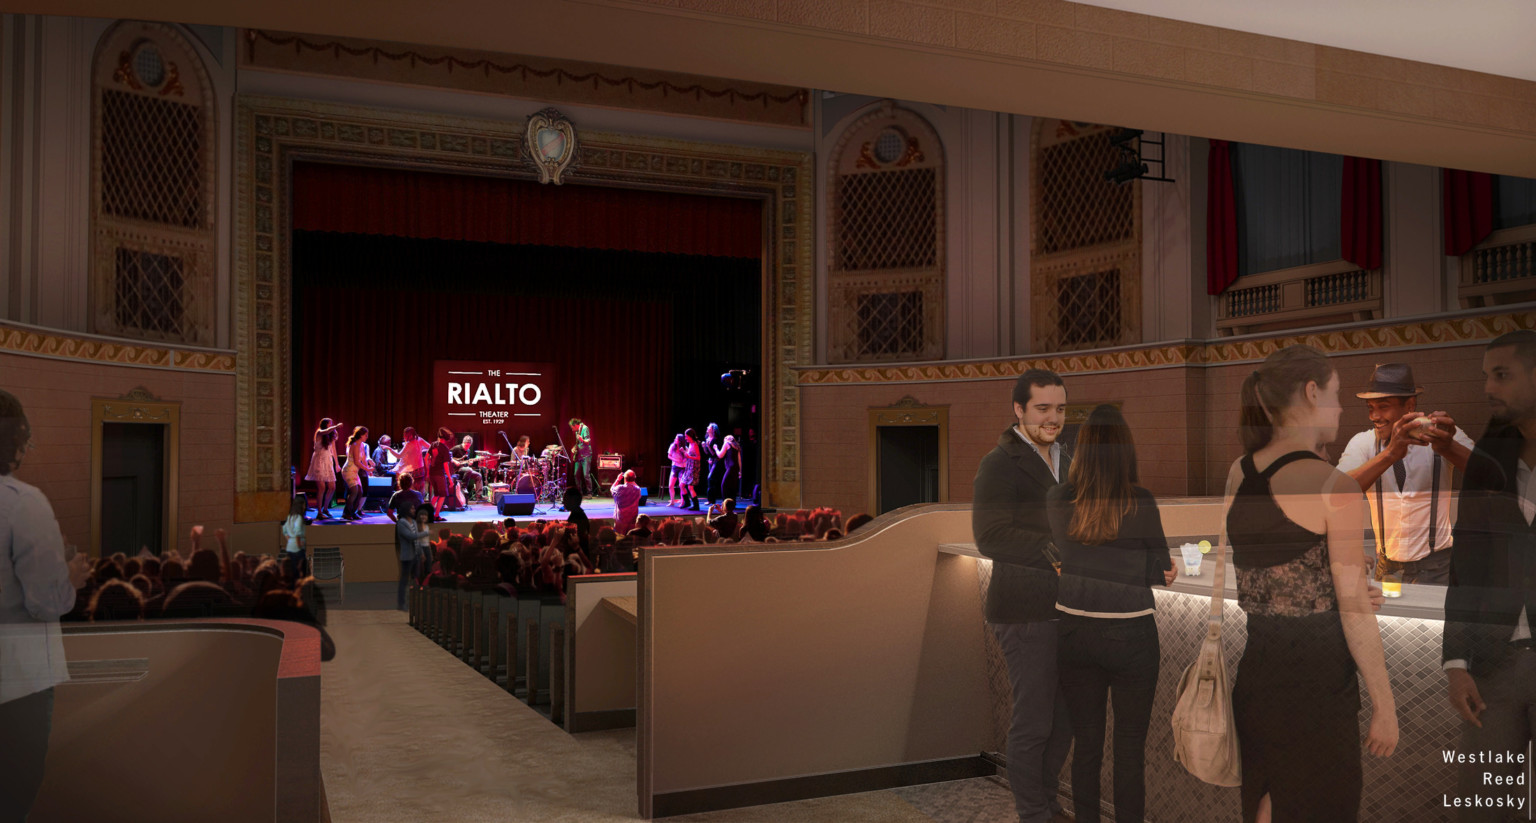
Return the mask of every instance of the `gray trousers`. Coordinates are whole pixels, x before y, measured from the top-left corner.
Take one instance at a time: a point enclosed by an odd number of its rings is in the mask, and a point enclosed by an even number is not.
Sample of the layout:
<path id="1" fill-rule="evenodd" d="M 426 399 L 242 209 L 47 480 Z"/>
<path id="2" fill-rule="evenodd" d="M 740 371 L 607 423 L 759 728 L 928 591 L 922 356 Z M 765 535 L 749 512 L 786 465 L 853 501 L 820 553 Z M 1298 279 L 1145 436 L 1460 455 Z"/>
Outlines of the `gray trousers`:
<path id="1" fill-rule="evenodd" d="M 1058 797 L 1060 777 L 1072 740 L 1072 731 L 1066 703 L 1058 685 L 1057 649 L 1058 645 L 1058 620 L 1029 623 L 990 624 L 999 644 L 1007 667 L 1012 693 L 1012 719 L 1006 741 L 1007 774 L 1021 823 L 1049 823 L 1053 812 L 1060 809 Z"/>
<path id="2" fill-rule="evenodd" d="M 0 748 L 0 823 L 21 823 L 25 821 L 43 782 L 45 762 L 49 746 L 54 695 L 53 689 L 49 688 L 0 705 Z"/>
<path id="3" fill-rule="evenodd" d="M 1536 726 L 1536 651 L 1514 650 L 1506 665 L 1475 678 L 1477 687 L 1486 707 L 1479 717 L 1481 728 L 1463 722 L 1460 752 L 1464 754 L 1503 753 L 1527 754 Z M 1472 763 L 1459 765 L 1458 793 L 1463 802 L 1476 796 L 1488 801 L 1513 797 L 1518 801 L 1527 801 L 1530 785 L 1529 764 Z M 1522 809 L 1494 806 L 1462 806 L 1457 818 L 1464 823 L 1489 823 L 1511 820 L 1529 821 L 1532 817 L 1528 801 Z M 1495 781 L 1501 778 L 1510 779 L 1525 772 L 1526 783 L 1519 785 L 1499 785 Z"/>

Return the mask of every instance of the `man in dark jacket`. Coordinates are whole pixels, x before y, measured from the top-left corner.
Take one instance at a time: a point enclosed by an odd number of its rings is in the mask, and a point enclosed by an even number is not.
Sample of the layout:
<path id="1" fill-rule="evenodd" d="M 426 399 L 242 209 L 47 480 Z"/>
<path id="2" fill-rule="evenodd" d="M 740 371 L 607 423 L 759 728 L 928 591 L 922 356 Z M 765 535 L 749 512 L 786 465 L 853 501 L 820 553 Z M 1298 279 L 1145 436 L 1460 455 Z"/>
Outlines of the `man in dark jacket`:
<path id="1" fill-rule="evenodd" d="M 1486 752 L 1525 752 L 1532 736 L 1528 719 L 1536 709 L 1536 643 L 1531 639 L 1536 601 L 1536 457 L 1536 331 L 1524 330 L 1505 334 L 1490 343 L 1483 357 L 1484 384 L 1495 417 L 1469 458 L 1453 535 L 1450 586 L 1446 593 L 1442 656 L 1451 704 L 1463 721 L 1461 753 L 1472 756 Z M 1470 758 L 1460 768 L 1460 801 L 1481 797 L 1485 803 L 1462 806 L 1461 821 L 1502 820 L 1509 809 L 1487 804 L 1518 796 L 1525 779 L 1528 763 L 1489 763 Z"/>
<path id="2" fill-rule="evenodd" d="M 1057 561 L 1045 505 L 1047 492 L 1067 476 L 1071 458 L 1057 441 L 1065 424 L 1066 394 L 1062 378 L 1050 371 L 1032 369 L 1019 376 L 1013 390 L 1013 413 L 1018 422 L 1002 433 L 997 446 L 981 460 L 974 485 L 973 532 L 980 553 L 993 561 L 984 614 L 999 642 L 1008 670 L 1013 696 L 1013 716 L 1006 743 L 1007 771 L 1021 823 L 1048 823 L 1061 808 L 1057 800 L 1059 778 L 1071 741 L 1070 723 L 1057 684 Z"/>

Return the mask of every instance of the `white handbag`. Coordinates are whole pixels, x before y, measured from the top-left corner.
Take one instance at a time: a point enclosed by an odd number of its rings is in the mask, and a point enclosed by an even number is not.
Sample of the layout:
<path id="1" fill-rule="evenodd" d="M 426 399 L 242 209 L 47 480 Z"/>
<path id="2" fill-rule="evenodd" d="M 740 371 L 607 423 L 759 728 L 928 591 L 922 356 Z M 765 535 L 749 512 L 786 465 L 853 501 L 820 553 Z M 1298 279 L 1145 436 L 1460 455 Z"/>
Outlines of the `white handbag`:
<path id="1" fill-rule="evenodd" d="M 1196 661 L 1183 672 L 1178 687 L 1178 696 L 1172 717 L 1175 759 L 1202 782 L 1229 787 L 1241 785 L 1241 759 L 1232 701 L 1221 641 L 1221 630 L 1223 619 L 1225 551 L 1218 547 L 1207 632 Z"/>

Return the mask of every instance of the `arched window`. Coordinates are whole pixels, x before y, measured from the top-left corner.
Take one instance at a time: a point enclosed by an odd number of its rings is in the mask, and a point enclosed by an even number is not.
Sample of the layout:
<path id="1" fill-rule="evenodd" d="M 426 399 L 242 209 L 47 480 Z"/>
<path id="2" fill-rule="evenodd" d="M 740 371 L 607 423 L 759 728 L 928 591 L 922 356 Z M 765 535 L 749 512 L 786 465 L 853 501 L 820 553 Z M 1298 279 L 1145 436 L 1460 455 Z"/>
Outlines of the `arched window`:
<path id="1" fill-rule="evenodd" d="M 943 147 L 934 129 L 918 115 L 886 100 L 850 124 L 832 152 L 829 173 L 829 360 L 836 363 L 941 359 L 944 353 L 944 292 Z"/>
<path id="2" fill-rule="evenodd" d="M 211 80 L 193 45 L 176 28 L 164 24 L 124 21 L 107 30 L 97 47 L 92 74 L 92 264 L 90 299 L 92 329 L 95 333 L 205 346 L 215 343 L 215 125 Z"/>
<path id="3" fill-rule="evenodd" d="M 1032 172 L 1032 239 L 1031 270 L 1032 344 L 1035 352 L 1054 352 L 1140 343 L 1140 248 L 1141 244 L 1140 181 L 1118 184 L 1105 179 L 1105 173 L 1121 162 L 1120 151 L 1109 141 L 1114 129 L 1092 124 L 1042 118 L 1035 127 Z"/>

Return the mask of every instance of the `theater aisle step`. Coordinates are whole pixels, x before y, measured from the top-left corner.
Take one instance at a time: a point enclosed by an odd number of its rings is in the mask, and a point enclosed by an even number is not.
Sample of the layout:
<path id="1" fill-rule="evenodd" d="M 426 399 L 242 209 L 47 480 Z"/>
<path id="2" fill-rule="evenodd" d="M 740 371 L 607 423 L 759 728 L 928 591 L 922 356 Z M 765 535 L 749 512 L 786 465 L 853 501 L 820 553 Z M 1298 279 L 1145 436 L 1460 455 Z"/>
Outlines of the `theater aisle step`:
<path id="1" fill-rule="evenodd" d="M 637 819 L 634 730 L 615 730 L 571 736 L 409 627 L 404 612 L 335 610 L 329 613 L 328 630 L 336 642 L 337 657 L 322 668 L 321 757 L 331 819 L 337 823 L 403 823 L 435 821 L 620 821 Z M 877 792 L 669 818 L 680 823 L 885 823 L 928 823 L 931 819 L 893 792 Z"/>

